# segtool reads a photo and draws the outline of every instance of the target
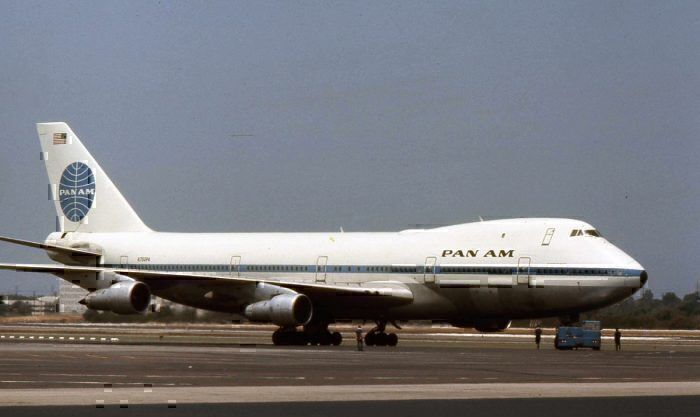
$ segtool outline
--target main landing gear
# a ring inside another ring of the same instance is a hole
[[[297,331],[296,328],[281,328],[273,333],[272,338],[274,345],[287,346],[293,345],[294,346],[316,345],[327,346],[331,345],[336,346],[342,344],[342,335],[338,332],[330,332],[327,327],[328,323],[315,325],[311,324],[304,326],[303,331]]]
[[[377,326],[370,330],[365,337],[364,341],[367,346],[396,346],[398,342],[398,336],[394,333],[385,333],[387,321],[383,320],[381,321],[377,321]],[[395,327],[399,328],[396,324],[392,322]]]

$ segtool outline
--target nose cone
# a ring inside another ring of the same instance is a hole
[[[640,288],[644,287],[648,280],[648,275],[646,271],[644,270],[642,270],[640,276]]]
[[[608,249],[612,263],[633,273],[625,278],[626,286],[635,288],[635,290],[644,286],[648,280],[648,274],[642,265],[628,254],[611,244],[611,249]]]
[[[639,271],[639,288],[644,287],[648,280],[648,274],[644,267],[638,262],[632,258],[625,254],[628,258],[630,260],[626,267],[626,268],[630,269],[634,271]]]

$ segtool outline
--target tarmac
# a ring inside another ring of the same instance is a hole
[[[628,409],[646,413],[649,408],[639,408],[652,397],[672,407],[676,416],[700,406],[700,332],[624,332],[623,350],[617,353],[607,338],[601,351],[557,351],[552,348],[551,330],[547,330],[540,350],[536,349],[529,329],[513,329],[504,334],[484,335],[458,329],[419,327],[401,330],[398,347],[367,347],[361,352],[356,352],[350,326],[340,327],[346,342],[341,346],[276,347],[269,342],[271,328],[255,326],[163,326],[0,325],[0,405],[13,416],[33,410],[35,414],[59,406],[79,415],[105,409],[161,410],[147,415],[176,415],[174,410],[206,408],[208,415],[259,413],[274,415],[284,408],[286,415],[319,415],[330,410],[361,410],[368,407],[379,415],[411,415],[419,407],[440,404],[446,416],[465,408],[488,411],[485,403],[516,404],[529,401],[533,409],[563,406],[587,398],[597,401],[606,398],[616,416]]]

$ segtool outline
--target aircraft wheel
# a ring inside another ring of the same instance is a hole
[[[291,332],[277,330],[279,331],[275,331],[272,335],[272,340],[274,345],[281,346],[289,345],[291,341]]]
[[[282,345],[282,336],[281,336],[279,331],[275,331],[272,335],[272,340],[274,345],[278,345],[276,346]]]
[[[341,344],[342,342],[342,337],[341,333],[337,332],[333,332],[331,335],[331,342],[333,346],[337,346]]]
[[[388,346],[396,346],[398,342],[398,336],[394,333],[389,333],[387,336],[386,341]]]
[[[377,346],[386,346],[388,341],[388,337],[386,333],[379,333],[377,334],[376,335],[376,342],[375,342]]]
[[[294,332],[290,334],[292,340],[290,344],[298,346],[306,346],[309,342],[309,338],[302,332]]]
[[[366,346],[373,346],[376,344],[375,337],[375,333],[371,333],[371,332],[365,336],[364,341]]]
[[[332,336],[330,333],[326,332],[318,336],[318,340],[320,345],[323,346],[327,346],[331,345],[332,341]]]

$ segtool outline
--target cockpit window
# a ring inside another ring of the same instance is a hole
[[[601,235],[597,230],[593,229],[585,230],[586,231],[579,229],[573,229],[571,232],[570,237],[578,236],[582,236],[587,235],[585,236],[601,237]]]

